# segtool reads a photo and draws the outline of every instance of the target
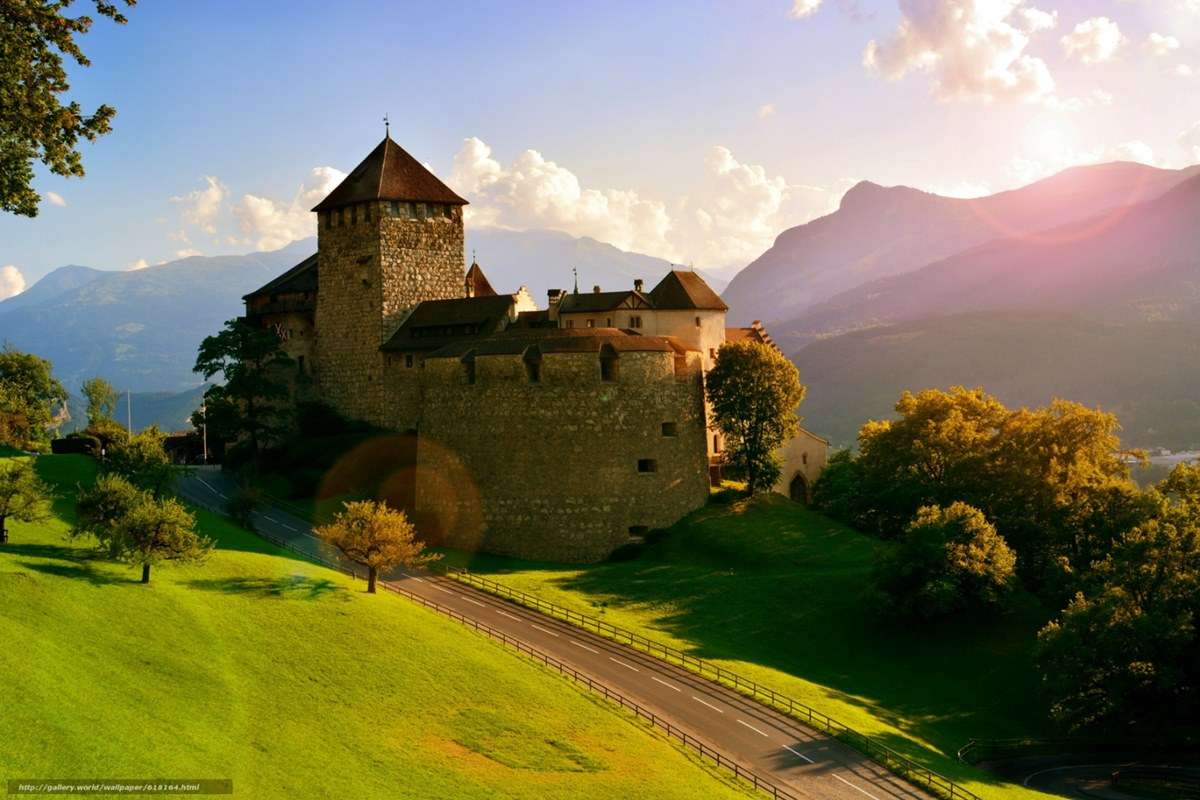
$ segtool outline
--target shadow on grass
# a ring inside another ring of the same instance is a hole
[[[10,543],[2,548],[0,552],[30,559],[42,559],[42,561],[26,560],[18,562],[23,567],[40,573],[66,578],[84,580],[93,585],[107,585],[137,582],[136,579],[120,577],[105,572],[97,571],[91,563],[101,558],[95,550],[57,545]]]
[[[301,576],[283,576],[275,579],[259,578],[238,578],[200,579],[187,582],[188,586],[192,588],[231,594],[312,601],[327,598],[349,600],[349,592],[344,586],[326,579],[318,579]]]
[[[59,564],[43,562],[21,561],[19,565],[34,571],[49,575],[71,579],[83,580],[94,586],[135,583],[141,582],[134,577],[125,578],[94,570],[87,562],[77,564]]]

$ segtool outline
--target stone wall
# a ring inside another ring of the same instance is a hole
[[[488,355],[475,358],[475,384],[469,384],[460,360],[447,358],[428,359],[423,373],[424,407],[418,446],[417,519],[425,532],[453,547],[536,559],[579,562],[600,560],[644,530],[668,526],[707,501],[708,491],[700,354],[688,353],[686,372],[676,376],[673,352],[622,352],[616,382],[601,382],[598,354],[550,353],[543,356],[540,383],[530,383],[520,355]],[[639,471],[639,461],[653,460],[654,471]],[[674,427],[664,436],[664,423]]]
[[[392,335],[412,308],[421,301],[461,297],[464,291],[462,208],[453,206],[376,202],[320,214],[318,227],[320,266],[316,316],[318,335],[316,353],[319,378],[323,399],[349,417],[382,425],[395,416],[394,407],[408,395],[389,397],[384,378],[385,358],[378,348]],[[414,408],[399,417],[415,418],[420,408]]]

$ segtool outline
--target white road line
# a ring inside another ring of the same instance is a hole
[[[724,713],[723,710],[709,703],[697,696],[693,696],[694,700],[702,704],[719,713]]]
[[[510,619],[520,622],[521,620],[520,618],[510,614],[502,610],[497,609],[497,613]]]
[[[651,676],[652,680],[653,680],[661,684],[678,692],[682,690],[680,688],[672,684],[662,680],[654,676]]]
[[[749,724],[742,720],[735,720],[740,724],[766,738],[768,734],[761,730]]]
[[[581,643],[572,639],[569,639],[569,642],[574,645],[582,648],[592,653],[599,654],[599,651],[587,645]]]
[[[280,521],[264,515],[264,517],[267,521],[272,523],[275,524],[283,524]]]
[[[455,593],[435,584],[431,584],[433,588],[444,593],[451,594]]]
[[[618,659],[614,657],[610,656],[608,659],[626,668],[636,672],[641,672],[638,668]]]
[[[286,529],[294,532],[298,532],[298,529],[283,522],[277,523]]]
[[[815,762],[813,759],[802,753],[797,751],[792,748],[788,746],[784,745],[783,748],[791,753],[796,756],[804,760],[810,764],[814,764]]]
[[[531,627],[542,632],[555,637],[559,637],[559,634],[553,631],[551,631],[533,623],[530,623]]]
[[[485,604],[470,597],[465,595],[460,594],[461,597],[467,601],[481,607],[486,607]]]
[[[223,499],[227,499],[226,496],[217,490],[207,482],[200,478],[197,478],[198,481],[215,494]]]
[[[848,786],[858,791],[872,800],[878,800],[878,798],[856,785],[850,782],[838,775],[834,774],[833,777]]]

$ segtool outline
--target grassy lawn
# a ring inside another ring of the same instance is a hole
[[[395,596],[366,596],[361,583],[293,558],[211,514],[198,514],[204,531],[220,543],[211,561],[200,568],[155,569],[150,586],[140,585],[136,568],[92,559],[90,551],[64,538],[70,519],[70,489],[91,477],[91,461],[73,455],[39,458],[38,469],[63,492],[51,522],[12,526],[10,543],[0,551],[0,783],[15,778],[233,778],[236,796],[247,798],[737,798],[748,796],[671,744],[562,679],[503,650],[498,644]]]
[[[589,613],[716,662],[800,700],[950,776],[985,798],[1032,798],[1046,795],[1005,784],[956,761],[955,753],[970,737],[993,738],[1047,733],[1030,656],[1036,632],[1049,615],[1030,596],[1020,596],[1008,616],[977,624],[965,619],[917,627],[880,624],[868,614],[863,597],[875,549],[885,545],[776,495],[755,500],[711,505],[680,522],[635,560],[569,567],[455,553],[448,560],[583,613]]]

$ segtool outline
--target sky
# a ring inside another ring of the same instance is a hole
[[[316,232],[311,208],[380,141],[387,113],[393,138],[469,200],[468,225],[557,229],[700,268],[731,271],[752,261],[783,230],[834,210],[844,190],[863,179],[959,196],[977,196],[1029,183],[1072,165],[1123,159],[1174,169],[1200,161],[1200,0],[715,0],[711,2],[337,2],[144,2],[129,10],[125,27],[100,18],[81,42],[93,65],[72,70],[69,97],[89,109],[106,102],[118,109],[112,133],[82,147],[87,177],[67,180],[38,169],[35,187],[45,199],[36,220],[0,214],[0,298],[11,296],[60,265],[81,264],[106,269],[140,269],[182,257],[274,249]]]

